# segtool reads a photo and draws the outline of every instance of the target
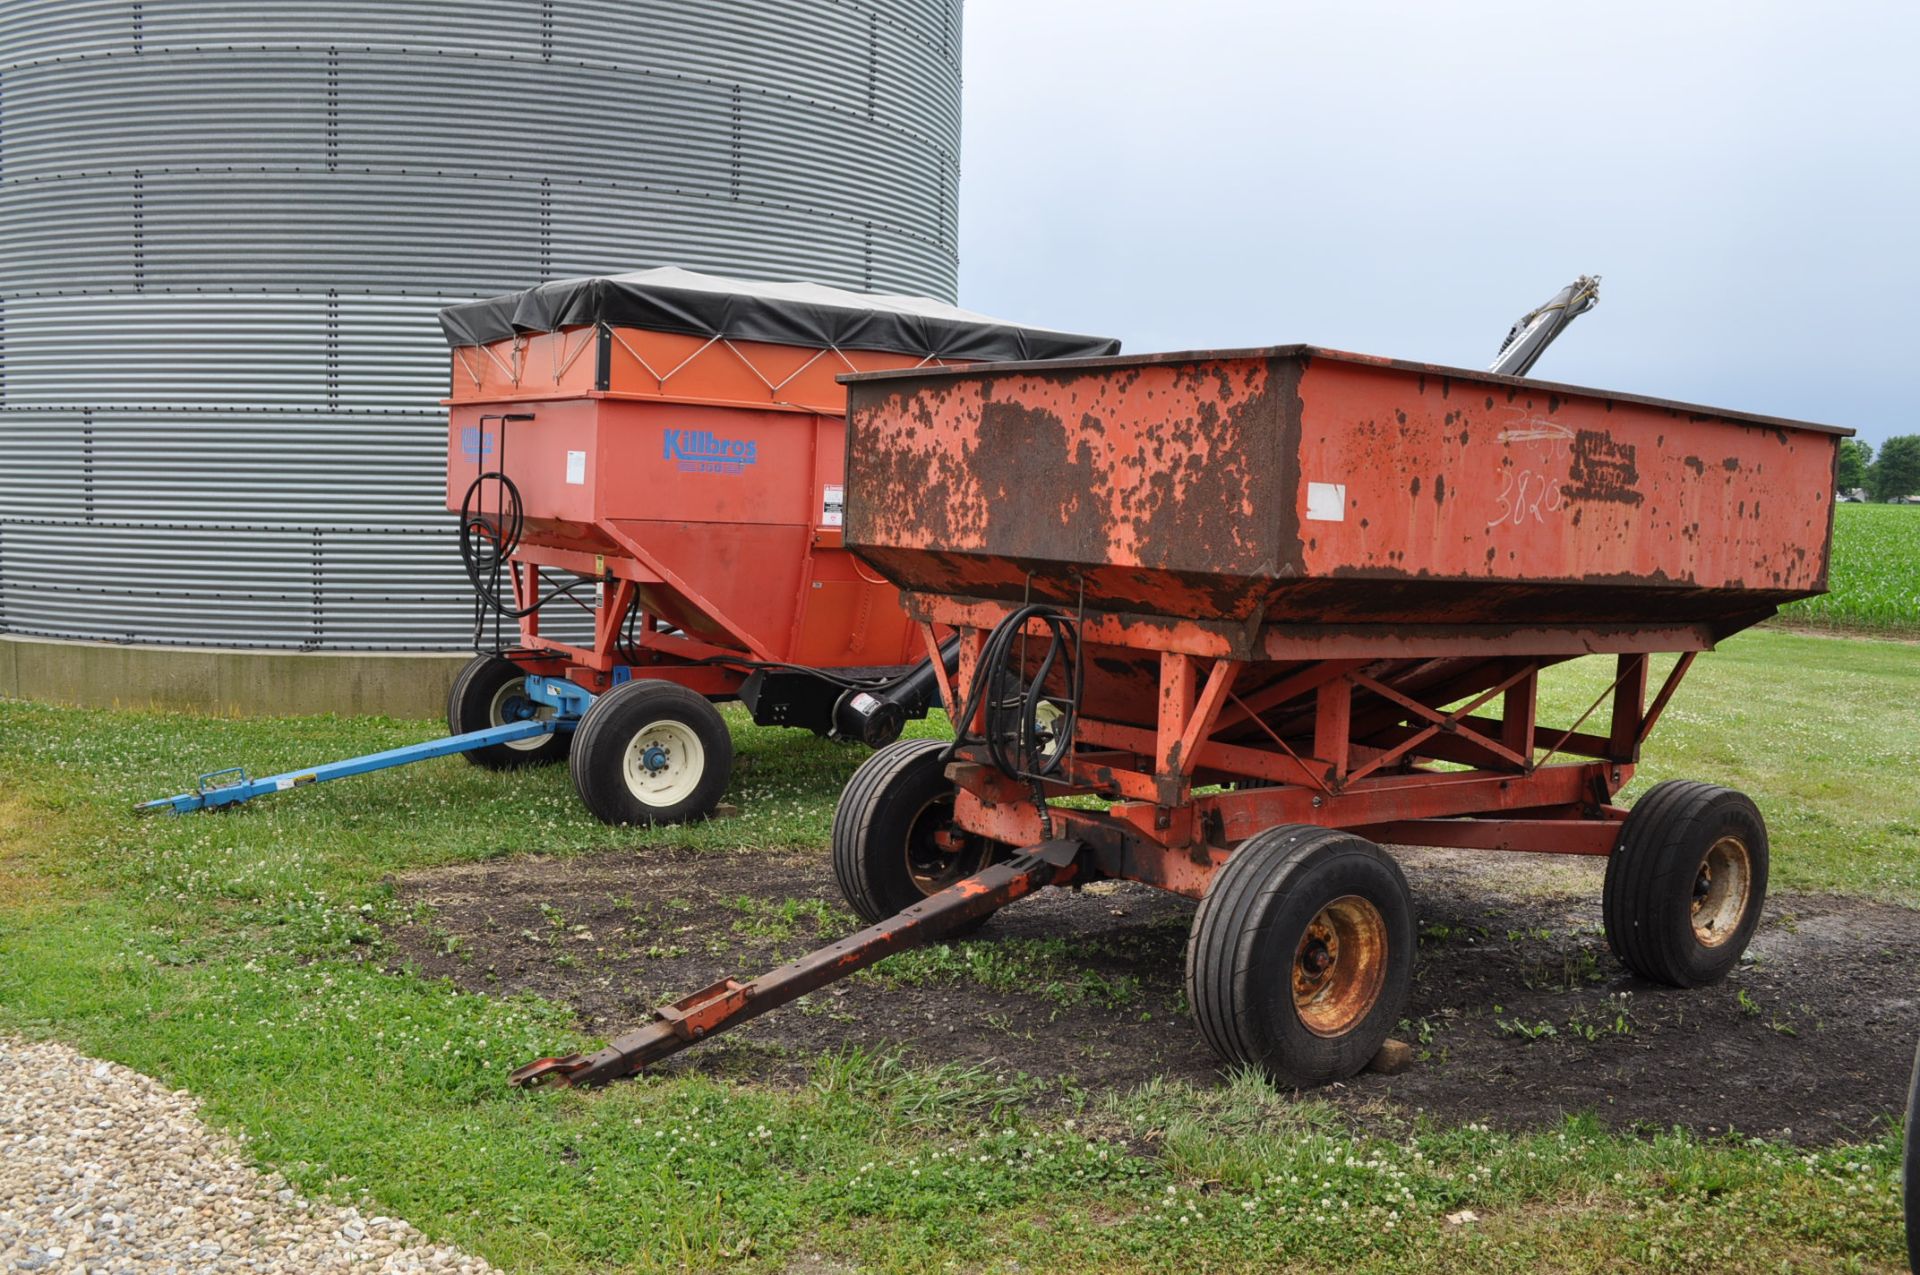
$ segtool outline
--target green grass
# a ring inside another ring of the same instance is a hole
[[[995,990],[1034,995],[1061,1007],[1089,1003],[1112,1009],[1124,1008],[1139,999],[1139,981],[1123,974],[1109,979],[1075,959],[1090,949],[1089,942],[1056,938],[1008,938],[989,943],[938,944],[896,955],[864,975],[889,987],[907,988],[962,980]]]
[[[1784,622],[1811,627],[1902,635],[1920,635],[1920,505],[1843,504],[1836,507],[1829,594],[1791,604],[1781,611]]]
[[[1920,741],[1920,650],[1903,643],[1837,639],[1761,630],[1736,637],[1697,660],[1651,735],[1640,769],[1625,791],[1629,802],[1653,783],[1670,778],[1700,779],[1740,789],[1755,797],[1767,820],[1772,844],[1771,883],[1775,889],[1832,890],[1920,907]],[[1540,721],[1569,726],[1614,679],[1612,659],[1586,659],[1550,669],[1542,675]],[[1657,689],[1674,660],[1657,656],[1649,683]]]
[[[384,968],[379,925],[394,914],[391,873],[532,850],[563,855],[654,843],[822,850],[834,799],[860,754],[733,719],[742,768],[731,793],[741,817],[658,833],[606,830],[580,812],[561,769],[499,776],[450,759],[271,798],[226,814],[134,820],[126,807],[237,760],[259,774],[432,735],[433,723],[315,718],[253,722],[0,704],[0,1029],[59,1038],[194,1090],[216,1123],[247,1135],[250,1153],[309,1191],[368,1201],[515,1270],[779,1269],[814,1255],[876,1269],[1349,1269],[1411,1271],[1894,1269],[1899,1257],[1895,1140],[1806,1152],[1741,1139],[1608,1135],[1583,1118],[1529,1137],[1419,1124],[1392,1138],[1352,1136],[1324,1105],[1279,1095],[1254,1077],[1208,1092],[1171,1084],[1094,1097],[1058,1078],[915,1066],[857,1050],[804,1059],[797,1088],[684,1076],[638,1080],[595,1094],[508,1092],[501,1074],[529,1056],[583,1045],[562,1009],[530,999],[494,1000]],[[1664,775],[1693,775],[1749,789],[1772,822],[1776,887],[1834,889],[1920,902],[1919,663],[1911,647],[1765,632],[1744,635],[1703,659],[1657,731],[1636,790]],[[936,995],[940,980],[1048,977],[1045,996],[1125,1004],[1130,989],[1084,983],[1070,953],[1042,940],[915,952],[873,972],[904,996]],[[745,901],[737,924],[794,945],[848,921],[839,911]],[[1554,671],[1547,704],[1569,721],[1612,678],[1601,662]]]

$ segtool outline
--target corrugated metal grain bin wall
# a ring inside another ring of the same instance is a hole
[[[0,0],[0,632],[61,638],[325,649],[457,648],[468,633],[467,593],[440,493],[446,354],[433,316],[439,304],[550,278],[663,265],[953,298],[961,0],[540,0],[269,2]]]

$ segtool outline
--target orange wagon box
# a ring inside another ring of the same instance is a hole
[[[808,284],[729,280],[668,267],[612,277],[564,280],[441,312],[451,350],[446,503],[461,515],[463,556],[476,589],[476,659],[455,689],[449,723],[456,732],[482,729],[530,712],[568,715],[570,688],[580,727],[471,753],[483,763],[514,764],[572,754],[575,781],[590,808],[611,822],[663,822],[705,814],[724,792],[731,749],[711,702],[742,699],[756,720],[883,744],[930,703],[929,647],[899,606],[897,590],[844,548],[845,392],[836,377],[854,372],[1108,353],[1117,342],[1004,323],[924,298],[879,296]]]

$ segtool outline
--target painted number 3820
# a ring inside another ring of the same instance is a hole
[[[1562,486],[1548,475],[1537,471],[1504,469],[1502,486],[1497,496],[1500,512],[1486,524],[1491,527],[1506,523],[1518,526],[1524,524],[1530,516],[1536,521],[1544,523],[1548,514],[1558,513],[1566,505]]]

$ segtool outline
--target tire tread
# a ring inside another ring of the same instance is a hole
[[[1261,981],[1277,975],[1258,961],[1272,926],[1281,922],[1286,897],[1308,872],[1322,871],[1353,857],[1384,866],[1406,906],[1407,934],[1394,935],[1394,941],[1411,944],[1411,896],[1396,862],[1376,846],[1341,830],[1309,825],[1284,825],[1264,831],[1242,843],[1216,873],[1198,907],[1190,934],[1185,971],[1186,994],[1200,1034],[1223,1060],[1275,1069],[1275,1060],[1265,1056],[1268,1046],[1255,1034],[1258,1026],[1249,1010]],[[1321,1058],[1286,1061],[1292,1079],[1313,1084],[1335,1079],[1356,1069],[1331,1060],[1350,1041],[1344,1037]],[[1404,987],[1383,989],[1383,996],[1405,997]],[[1410,974],[1412,954],[1408,949],[1403,967]]]
[[[716,769],[721,777],[705,799],[697,801],[685,812],[663,820],[643,819],[637,822],[678,823],[707,817],[726,791],[733,763],[731,732],[710,701],[699,693],[664,679],[633,679],[597,697],[575,729],[569,757],[569,773],[577,794],[592,813],[608,824],[635,822],[617,817],[619,805],[633,800],[616,771],[601,755],[601,739],[623,715],[625,707],[637,701],[659,700],[655,711],[678,712],[685,721],[697,727],[702,721],[715,730],[719,743],[706,762],[709,769]]]
[[[865,846],[872,833],[880,794],[929,753],[944,750],[946,743],[936,739],[897,740],[876,751],[856,771],[837,803],[830,834],[832,868],[840,889],[856,913],[871,924],[892,914],[875,895],[875,887],[866,870]]]
[[[1750,913],[1742,925],[1749,938],[1764,902],[1768,849],[1764,821],[1750,799],[1735,790],[1691,780],[1668,780],[1654,786],[1632,807],[1607,866],[1602,899],[1603,928],[1614,955],[1628,970],[1648,980],[1676,987],[1692,987],[1719,980],[1736,963],[1747,939],[1730,940],[1721,957],[1702,963],[1689,929],[1682,931],[1669,915],[1696,873],[1705,837],[1736,808],[1751,820],[1758,841],[1748,847],[1752,872]]]

